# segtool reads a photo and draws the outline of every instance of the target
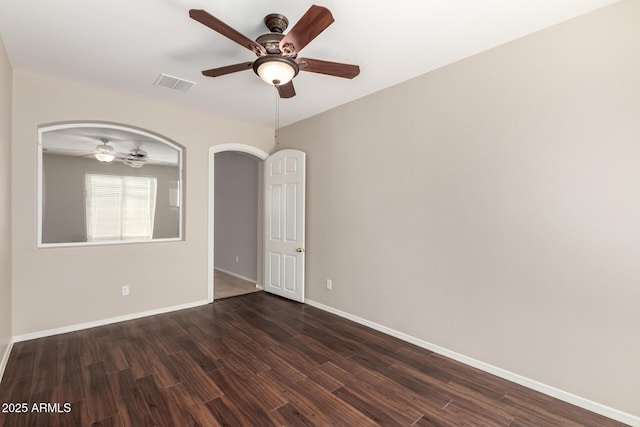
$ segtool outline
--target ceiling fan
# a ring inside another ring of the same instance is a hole
[[[190,17],[253,52],[258,56],[257,60],[202,71],[203,76],[216,77],[252,68],[257,75],[267,83],[276,87],[281,98],[290,98],[296,95],[292,80],[300,70],[351,79],[357,76],[360,72],[359,66],[354,65],[307,58],[297,58],[298,53],[332,23],[334,19],[330,11],[324,7],[312,5],[287,34],[283,34],[289,23],[287,18],[280,14],[269,14],[264,18],[264,22],[270,32],[260,36],[254,41],[245,36],[204,10],[193,9],[188,12]]]
[[[120,160],[125,164],[133,168],[141,168],[147,161],[148,156],[147,152],[141,149],[142,142],[134,142],[135,146],[136,147],[126,152],[116,152],[113,147],[108,144],[109,140],[106,138],[100,138],[102,145],[98,145],[95,149],[93,155],[98,160],[105,163],[110,163],[116,158]]]

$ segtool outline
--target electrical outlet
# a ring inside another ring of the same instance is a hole
[[[331,279],[327,279],[326,282],[326,286],[328,290],[332,290],[332,281]]]
[[[128,296],[129,294],[129,286],[125,285],[126,286],[122,286],[122,296]]]
[[[236,256],[236,263],[240,262],[239,261],[239,256]]]

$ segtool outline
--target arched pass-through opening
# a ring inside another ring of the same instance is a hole
[[[183,240],[183,146],[159,134],[129,125],[97,121],[78,121],[44,124],[38,127],[38,203],[38,248],[163,242]]]
[[[243,152],[254,156],[261,160],[265,160],[269,154],[255,147],[243,144],[230,143],[217,145],[209,148],[209,193],[208,216],[208,301],[213,303],[214,297],[214,268],[215,264],[214,259],[214,238],[215,232],[214,228],[215,222],[215,154],[230,151]],[[262,272],[258,271],[259,278]]]

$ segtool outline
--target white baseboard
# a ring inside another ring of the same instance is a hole
[[[13,341],[18,342],[51,336],[95,327],[107,325],[140,318],[150,316],[186,309],[208,304],[208,300],[202,300],[193,302],[136,313],[95,321],[78,324],[21,335],[14,337]]]
[[[2,381],[3,375],[8,362],[11,351],[12,350],[15,339],[11,339],[8,344],[2,357],[2,359],[0,359],[0,382]]]
[[[224,269],[218,267],[214,267],[215,270],[219,271],[238,278],[247,281],[251,283],[256,284],[257,287],[259,287],[256,279],[252,279]]]
[[[304,302],[314,307],[353,321],[360,324],[444,356],[518,384],[572,404],[582,408],[615,420],[634,426],[640,426],[640,417],[635,416],[553,387],[489,364],[466,356],[395,330],[312,300],[306,299]]]

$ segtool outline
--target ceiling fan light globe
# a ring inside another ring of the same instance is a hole
[[[112,162],[115,158],[115,153],[114,148],[106,144],[98,145],[95,150],[94,155],[96,159],[100,161],[105,163]]]
[[[287,84],[289,82],[297,75],[299,69],[296,63],[291,59],[278,56],[265,56],[256,60],[253,67],[255,72],[262,80],[271,85],[275,86]]]

